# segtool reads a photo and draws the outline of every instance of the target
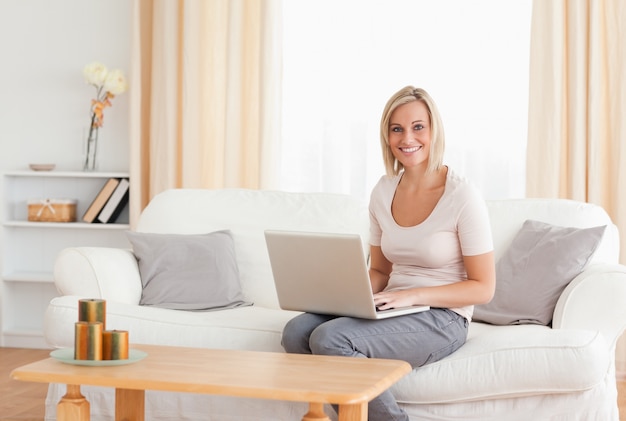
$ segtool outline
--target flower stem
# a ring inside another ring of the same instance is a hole
[[[86,171],[95,169],[95,162],[97,149],[97,137],[94,137],[94,133],[97,129],[95,126],[96,113],[92,112],[90,125],[88,133],[85,158],[83,169]],[[93,158],[90,163],[90,158],[93,156]],[[92,149],[92,142],[93,144],[93,152]]]

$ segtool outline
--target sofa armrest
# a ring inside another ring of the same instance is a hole
[[[601,331],[613,348],[626,326],[626,266],[617,264],[596,263],[589,266],[570,283],[561,295],[555,308],[553,320],[553,328],[560,329],[583,329]]]
[[[62,250],[57,257],[54,266],[54,278],[56,287],[61,295],[71,295],[88,298],[98,298],[130,304],[139,304],[142,290],[142,285],[137,262],[132,251],[124,249],[97,247],[73,247]]]

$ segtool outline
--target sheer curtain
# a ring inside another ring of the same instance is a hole
[[[276,169],[274,148],[280,127],[280,0],[247,1],[243,0],[135,0],[133,4],[133,56],[131,82],[131,194],[130,212],[133,225],[142,209],[154,195],[168,188],[214,188],[229,187],[260,188],[274,185]]]
[[[527,174],[528,194],[540,197],[559,197],[595,203],[605,208],[622,233],[626,233],[626,94],[626,2],[619,0],[565,1],[535,1],[532,31],[531,80],[530,99],[534,105],[529,116],[528,170]],[[621,247],[621,262],[626,264],[626,242]]]
[[[384,172],[378,137],[380,115],[388,96],[408,84],[425,88],[437,102],[443,117],[447,142],[445,163],[469,177],[482,191],[486,198],[525,197],[525,155],[527,132],[528,70],[530,34],[531,0],[504,2],[497,0],[442,0],[392,0],[383,2],[374,0],[320,0],[313,2],[283,1],[283,102],[280,188],[286,190],[342,192],[367,199],[372,187]]]

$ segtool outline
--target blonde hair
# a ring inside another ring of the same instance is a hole
[[[400,173],[403,168],[402,164],[396,160],[391,150],[389,143],[389,127],[391,115],[399,106],[416,101],[421,101],[426,107],[430,118],[431,134],[431,140],[430,151],[428,161],[427,172],[433,172],[439,170],[443,164],[443,157],[445,146],[445,139],[443,125],[439,111],[433,99],[425,90],[411,86],[406,86],[394,94],[388,101],[383,112],[380,125],[380,136],[383,158],[384,163],[387,175],[394,176]]]

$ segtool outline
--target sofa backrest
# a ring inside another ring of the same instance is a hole
[[[491,222],[496,262],[508,248],[525,220],[529,219],[560,226],[569,227],[587,228],[596,226],[607,225],[601,242],[593,256],[591,262],[617,263],[619,259],[619,252],[620,246],[618,230],[604,209],[597,205],[572,200],[562,199],[536,198],[538,199],[512,199],[487,201]]]
[[[274,308],[279,308],[264,236],[265,229],[273,229],[324,232],[353,233],[361,235],[365,251],[369,236],[369,215],[366,203],[347,195],[324,193],[297,193],[240,189],[207,190],[201,189],[173,189],[161,193],[154,197],[141,215],[136,228],[140,232],[192,234],[206,233],[226,229],[232,231],[242,287],[245,297],[257,305]]]
[[[202,189],[172,189],[159,194],[153,198],[140,217],[137,228],[141,232],[192,234],[207,233],[228,228],[233,234],[243,290],[246,298],[260,306],[279,308],[264,237],[265,229],[276,229],[323,232],[354,233],[361,235],[366,252],[369,235],[369,220],[367,203],[347,195],[322,193],[300,193],[239,189],[206,190]],[[562,226],[587,227],[607,225],[603,239],[592,260],[617,264],[619,252],[619,238],[617,229],[605,211],[599,206],[563,199],[508,199],[487,201],[491,222],[496,257],[496,261],[508,247],[526,219],[531,219]]]

